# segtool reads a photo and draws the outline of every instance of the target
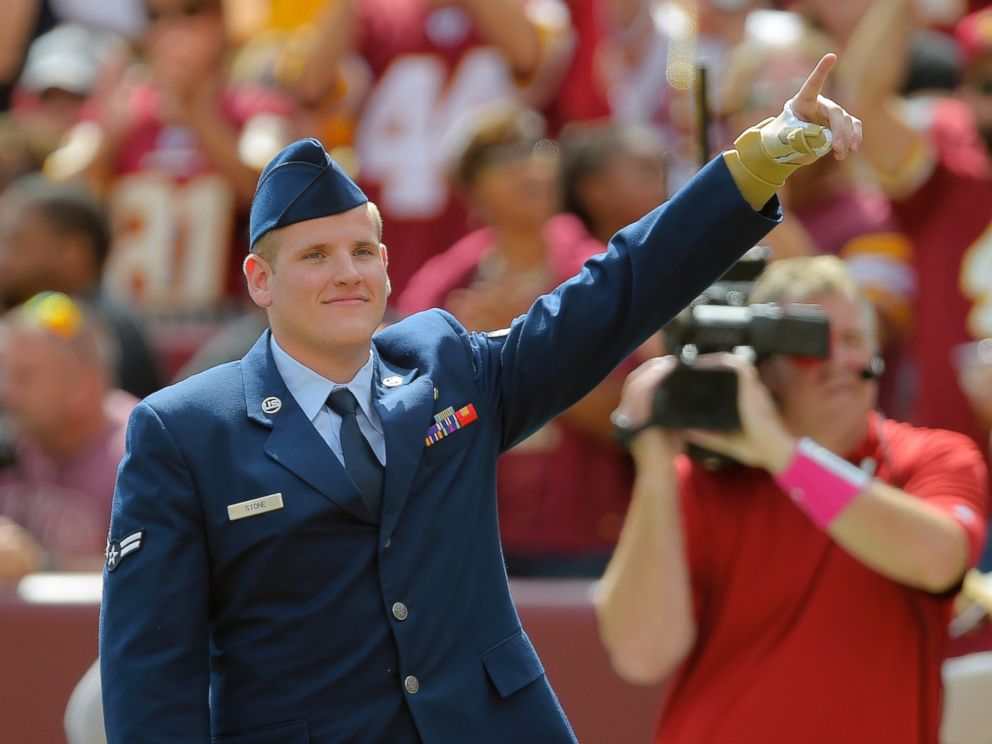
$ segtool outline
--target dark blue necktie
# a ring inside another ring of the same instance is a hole
[[[383,480],[383,467],[376,457],[370,444],[359,428],[357,419],[358,401],[348,388],[339,388],[328,395],[327,406],[341,417],[340,439],[345,469],[354,482],[367,505],[375,517],[379,517],[381,507]]]

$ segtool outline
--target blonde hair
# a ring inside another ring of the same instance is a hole
[[[877,318],[874,308],[861,291],[843,260],[833,255],[817,255],[796,257],[773,262],[765,269],[755,282],[748,301],[753,304],[772,302],[783,304],[807,302],[817,297],[827,295],[840,295],[853,300],[860,306],[871,338],[877,337]]]
[[[842,294],[854,298],[861,297],[858,287],[844,262],[833,254],[789,258],[770,263],[755,282],[749,300],[753,303],[776,302],[781,303],[801,301],[817,295],[830,294]]]
[[[271,265],[274,263],[275,256],[278,245],[278,237],[279,229],[274,229],[265,233],[259,238],[251,249],[251,253],[258,256]]]

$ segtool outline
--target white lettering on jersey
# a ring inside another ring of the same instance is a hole
[[[234,208],[234,196],[231,188],[221,176],[210,174],[196,177],[185,183],[177,183],[160,173],[144,172],[121,177],[110,200],[115,239],[105,272],[105,283],[109,292],[120,300],[148,307],[202,308],[215,305],[223,298],[226,271],[232,236]]]
[[[357,130],[357,144],[363,177],[381,185],[380,207],[391,216],[410,219],[428,219],[438,215],[447,203],[448,191],[444,169],[445,135],[460,116],[475,106],[514,97],[515,89],[502,56],[493,48],[482,47],[467,52],[449,77],[447,65],[442,58],[431,54],[405,55],[392,62],[375,86],[365,106]]]

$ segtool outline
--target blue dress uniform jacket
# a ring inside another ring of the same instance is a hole
[[[505,332],[472,335],[442,310],[419,313],[374,336],[376,403],[385,434],[387,461],[382,514],[372,517],[344,470],[287,390],[272,361],[267,331],[242,361],[218,367],[148,397],[133,413],[115,495],[100,633],[106,727],[110,743],[223,741],[238,744],[373,742],[555,743],[575,739],[512,604],[500,551],[495,493],[495,457],[587,393],[621,361],[773,227],[779,215],[775,199],[758,214],[745,203],[721,160],[715,160],[673,199],[616,235],[605,253],[590,260],[578,275],[538,301]],[[472,404],[479,418],[427,447],[424,440],[437,412]],[[280,494],[282,506],[232,521],[228,506]]]

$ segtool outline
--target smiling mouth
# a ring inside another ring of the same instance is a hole
[[[333,305],[355,305],[367,302],[367,298],[359,296],[351,296],[347,297],[343,297],[335,298],[325,301],[324,304]]]

